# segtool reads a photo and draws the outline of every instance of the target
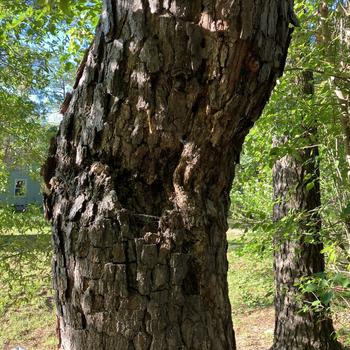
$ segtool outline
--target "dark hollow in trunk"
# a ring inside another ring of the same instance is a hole
[[[226,235],[230,188],[244,137],[260,114],[278,77],[282,73],[290,37],[289,23],[294,22],[291,3],[284,0],[264,2],[257,1],[139,0],[126,1],[106,0],[94,40],[79,71],[78,78],[57,137],[53,143],[43,172],[48,188],[45,198],[46,213],[53,223],[54,254],[53,267],[62,348],[66,350],[129,349],[141,350],[186,349],[235,349],[227,282]]]
[[[320,188],[319,152],[317,144],[317,129],[316,124],[304,126],[303,132],[305,145],[298,150],[296,155],[287,155],[276,161],[273,170],[274,198],[277,202],[274,207],[273,220],[277,222],[289,215],[293,215],[297,224],[281,230],[275,235],[275,258],[274,262],[275,276],[275,320],[274,343],[272,350],[339,350],[341,347],[335,339],[335,331],[329,315],[322,312],[311,311],[301,311],[304,302],[311,304],[317,298],[311,293],[302,295],[296,284],[300,282],[302,277],[310,277],[316,273],[324,272],[325,267],[324,256],[321,252],[323,248],[320,236],[321,218],[318,211],[321,205]],[[302,76],[303,98],[310,97],[314,92],[312,71],[305,71]],[[283,144],[289,138],[285,137],[285,139],[275,140],[275,146]]]

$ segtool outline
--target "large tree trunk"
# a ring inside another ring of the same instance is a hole
[[[244,137],[262,111],[278,76],[282,74],[290,35],[289,23],[294,22],[291,3],[284,0],[260,1],[139,0],[128,1],[106,0],[94,41],[79,72],[74,91],[44,170],[48,191],[45,201],[47,214],[53,222],[54,253],[53,268],[62,345],[64,350],[85,349],[154,349],[235,349],[227,282],[226,235],[230,188]]]
[[[330,317],[325,313],[312,310],[302,311],[303,306],[316,300],[314,295],[310,293],[302,295],[298,288],[298,284],[305,278],[311,277],[316,273],[324,272],[325,267],[324,256],[321,252],[323,248],[320,235],[321,219],[318,211],[321,205],[320,190],[319,150],[317,144],[317,130],[316,125],[304,126],[303,132],[304,144],[295,155],[287,155],[276,161],[273,170],[274,198],[276,202],[274,207],[273,218],[276,223],[289,216],[294,222],[293,225],[289,219],[283,229],[279,229],[275,237],[275,259],[274,263],[275,273],[275,325],[273,350],[324,350],[341,349],[335,338],[335,332]],[[302,79],[303,93],[305,97],[314,93],[312,72],[304,71]],[[275,141],[276,145],[289,141],[287,135],[284,140]]]

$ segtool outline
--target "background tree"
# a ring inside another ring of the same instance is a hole
[[[348,297],[350,291],[348,242],[345,221],[347,217],[347,207],[349,191],[348,183],[346,179],[347,167],[342,145],[343,133],[340,121],[341,109],[335,97],[333,83],[329,80],[332,76],[346,86],[347,76],[339,64],[340,57],[335,58],[334,53],[340,53],[336,38],[328,43],[320,45],[319,35],[320,29],[318,4],[310,1],[297,1],[296,8],[301,25],[295,32],[286,68],[287,72],[280,81],[265,111],[264,115],[245,142],[244,152],[238,174],[238,179],[244,179],[246,186],[235,182],[231,195],[233,211],[241,213],[232,217],[235,226],[247,228],[246,236],[250,243],[245,249],[260,253],[272,250],[272,237],[276,230],[288,232],[294,229],[298,221],[298,216],[283,219],[276,227],[272,224],[270,212],[271,203],[271,170],[266,164],[272,165],[277,159],[287,155],[296,157],[296,161],[300,160],[295,150],[307,145],[303,139],[306,133],[299,129],[302,122],[308,125],[317,124],[317,136],[310,143],[320,148],[317,158],[321,166],[320,188],[322,201],[318,211],[322,218],[323,223],[320,232],[320,239],[324,245],[323,251],[327,264],[325,273],[315,275],[303,281],[299,286],[300,293],[311,293],[315,299],[312,303],[306,301],[303,307],[305,311],[312,309],[328,313],[331,299],[335,310],[349,307]],[[315,94],[309,99],[300,99],[300,88],[296,83],[298,76],[305,70],[313,72]],[[265,134],[283,134],[283,131],[291,135],[287,143],[271,149],[270,137]],[[328,22],[330,34],[338,32],[330,25],[338,16],[335,3],[329,2],[330,10]],[[333,58],[332,64],[324,52],[332,52]],[[345,323],[342,331],[349,332],[349,325]],[[345,61],[349,58],[345,56]]]
[[[298,350],[315,349],[341,349],[340,345],[335,341],[335,332],[329,316],[309,308],[303,310],[303,302],[313,305],[320,301],[311,293],[305,293],[302,301],[297,287],[301,280],[309,278],[314,275],[324,273],[325,268],[322,239],[320,235],[321,219],[319,211],[321,206],[320,187],[319,155],[316,116],[314,116],[308,120],[303,120],[299,127],[301,136],[298,143],[293,152],[288,154],[277,160],[273,168],[274,205],[273,220],[277,222],[287,218],[286,224],[277,229],[274,239],[275,247],[275,259],[274,263],[275,275],[275,313],[276,317],[273,349],[291,348]],[[311,71],[304,71],[299,80],[302,90],[302,95],[299,99],[312,99],[314,94],[313,75]],[[284,146],[293,135],[284,134],[280,139],[275,141],[275,147]]]

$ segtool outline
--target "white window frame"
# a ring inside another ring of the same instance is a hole
[[[26,197],[28,189],[27,184],[27,179],[21,178],[16,178],[14,183],[14,187],[13,191],[14,191],[13,193],[15,198],[21,198]],[[24,194],[20,195],[17,195],[16,192],[16,188],[17,182],[20,182],[18,181],[23,181],[24,185]]]

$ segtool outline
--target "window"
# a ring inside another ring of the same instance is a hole
[[[24,179],[17,179],[15,180],[14,195],[16,197],[22,197],[26,195],[27,186],[26,185],[26,180]]]

